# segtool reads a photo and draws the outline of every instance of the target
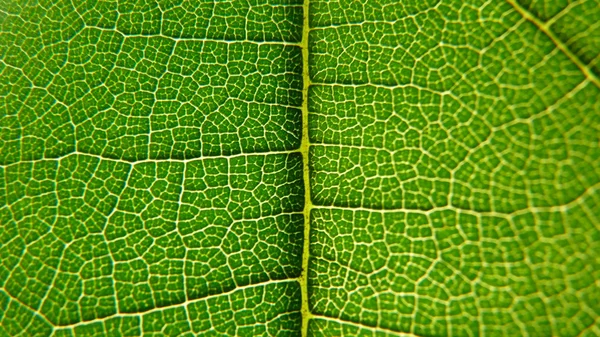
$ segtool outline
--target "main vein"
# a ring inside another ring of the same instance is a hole
[[[302,138],[300,150],[303,157],[303,177],[305,194],[304,215],[304,235],[302,259],[302,272],[300,278],[302,302],[301,312],[302,318],[302,327],[301,336],[308,336],[308,323],[311,316],[308,299],[308,279],[310,232],[310,212],[313,206],[311,201],[310,192],[309,169],[309,156],[308,113],[308,90],[310,85],[309,64],[308,59],[309,53],[308,49],[309,27],[309,0],[304,0],[303,5],[303,31],[301,44],[303,65],[302,64],[303,80],[302,124]]]

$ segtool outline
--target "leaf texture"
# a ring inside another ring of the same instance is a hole
[[[0,335],[40,336],[295,335],[300,326],[300,286],[294,279],[301,271],[304,188],[301,156],[294,152],[301,138],[302,64],[300,47],[294,45],[301,35],[302,5],[295,3],[156,1],[43,2],[3,2],[1,11],[0,62],[1,79],[0,203]]]
[[[373,0],[85,1],[4,1],[0,6],[0,336],[577,336],[600,336],[600,99],[600,7],[598,0],[416,1]]]
[[[308,95],[310,150],[310,190],[314,206],[310,218],[309,304],[312,314],[307,331],[314,336],[367,336],[392,335],[441,336],[594,336],[600,334],[599,259],[600,108],[599,99],[597,31],[598,5],[596,1],[561,2],[471,1],[318,1],[310,1],[310,90]]]

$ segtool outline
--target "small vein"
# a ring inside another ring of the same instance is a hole
[[[185,307],[196,302],[218,297],[231,295],[236,292],[245,290],[251,288],[255,288],[269,285],[270,284],[274,284],[296,282],[294,279],[285,279],[281,280],[271,280],[263,282],[236,287],[228,291],[216,294],[212,294],[202,297],[192,299],[182,302],[161,307],[157,307],[147,310],[138,312],[126,313],[118,313],[100,318],[93,319],[88,321],[82,321],[70,324],[60,325],[56,325],[54,329],[70,329],[78,326],[87,325],[95,323],[102,323],[112,318],[133,317],[138,317],[155,312],[163,311],[179,307]]]
[[[594,196],[600,188],[600,180],[585,189],[579,194],[566,203],[549,206],[534,206],[505,212],[493,211],[472,210],[456,206],[449,204],[444,206],[434,207],[429,209],[407,208],[391,208],[362,206],[332,205],[314,205],[312,209],[337,210],[342,210],[381,213],[391,213],[395,212],[402,213],[411,213],[422,214],[428,216],[434,213],[445,211],[453,211],[478,217],[491,217],[512,218],[523,214],[534,213],[561,212],[565,212],[586,202],[589,198]]]
[[[541,20],[524,8],[514,0],[506,0],[523,18],[532,23],[541,31],[549,37],[559,50],[560,50],[577,66],[587,79],[600,89],[600,78],[594,73],[590,67],[586,64],[574,53],[568,48],[568,46],[555,35],[550,28],[550,24]]]
[[[119,158],[112,158],[104,155],[100,155],[81,151],[73,151],[57,156],[39,158],[35,159],[21,160],[4,164],[0,162],[0,168],[4,168],[18,165],[26,163],[33,163],[45,161],[59,161],[72,156],[85,156],[95,158],[99,160],[106,161],[117,162],[129,165],[134,165],[146,163],[182,163],[182,164],[207,160],[226,159],[226,160],[243,157],[262,157],[274,155],[288,155],[298,153],[300,153],[298,149],[294,149],[290,150],[283,150],[259,152],[244,152],[232,154],[218,155],[207,155],[195,157],[191,157],[186,159],[168,158],[159,158],[155,159],[151,158],[147,159],[131,160]]]
[[[411,333],[401,332],[386,328],[378,327],[371,326],[359,323],[338,318],[331,317],[322,315],[313,315],[312,319],[318,320],[322,320],[336,323],[340,324],[351,325],[355,326],[359,328],[370,330],[376,332],[384,333],[391,336],[412,337],[419,337],[418,335]]]

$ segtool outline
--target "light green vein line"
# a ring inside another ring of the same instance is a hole
[[[326,316],[318,315],[314,315],[313,317],[316,321],[317,319],[336,323],[342,325],[350,325],[355,326],[358,328],[367,330],[387,334],[385,335],[404,337],[421,337],[417,335],[412,333],[401,332],[385,328],[377,327],[370,326],[358,323],[337,318],[334,318]]]
[[[55,330],[70,329],[80,326],[101,322],[101,323],[113,318],[134,317],[140,317],[151,313],[165,311],[173,308],[186,307],[191,304],[205,300],[224,296],[228,296],[236,292],[242,291],[253,288],[264,287],[270,284],[275,284],[290,283],[295,281],[288,279],[281,280],[271,280],[263,282],[241,286],[232,289],[221,293],[208,295],[184,301],[185,302],[176,303],[161,307],[155,307],[144,311],[120,313],[120,312],[107,316],[86,321],[82,321],[69,324],[58,325],[53,326]]]
[[[556,46],[560,50],[577,66],[587,79],[596,85],[596,87],[600,88],[600,78],[575,54],[554,34],[550,28],[551,25],[542,21],[529,12],[514,0],[506,0],[521,16],[532,23],[545,34],[549,37]]]
[[[235,158],[248,157],[263,157],[275,155],[288,155],[299,152],[297,150],[284,150],[280,151],[238,153],[227,155],[207,155],[189,158],[190,159],[175,159],[169,158],[151,159],[129,160],[109,157],[96,154],[77,151],[70,152],[60,156],[26,160],[21,160],[4,164],[0,164],[0,168],[14,166],[26,163],[33,163],[47,161],[59,161],[72,156],[81,156],[95,158],[99,160],[123,163],[129,165],[134,165],[146,163],[184,163],[196,162],[206,160],[224,159],[227,160]]]
[[[89,28],[102,31],[113,32],[119,34],[125,38],[161,38],[177,42],[191,41],[192,42],[214,43],[233,44],[243,44],[270,45],[299,46],[299,43],[285,41],[271,40],[260,41],[260,40],[241,39],[237,40],[233,39],[224,39],[200,37],[178,37],[160,34],[128,34],[116,29],[110,29],[98,27],[89,27]]]
[[[308,336],[308,323],[311,318],[308,295],[308,277],[310,238],[310,213],[313,206],[310,195],[309,164],[309,147],[308,122],[308,91],[310,84],[309,64],[308,60],[309,54],[308,48],[309,28],[309,0],[304,0],[303,5],[303,30],[301,43],[303,66],[302,64],[303,86],[302,117],[302,138],[300,151],[303,158],[303,176],[305,192],[304,217],[304,235],[302,259],[302,272],[299,280],[301,287],[301,311],[302,319],[301,336]]]

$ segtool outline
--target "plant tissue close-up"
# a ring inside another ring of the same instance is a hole
[[[426,337],[497,336],[600,336],[600,0],[0,0],[0,336],[80,337],[85,336],[386,336]]]

